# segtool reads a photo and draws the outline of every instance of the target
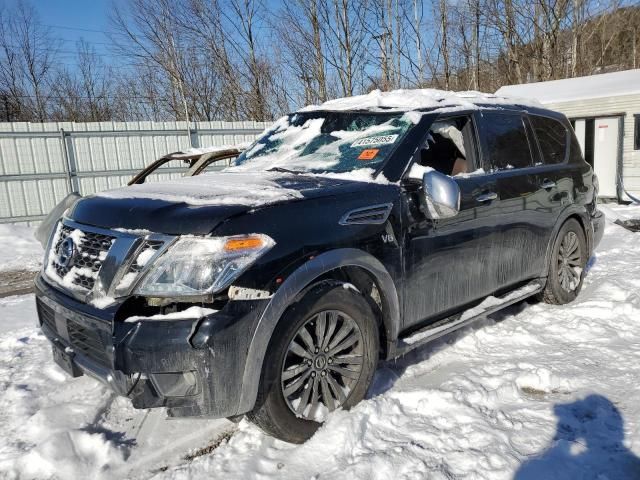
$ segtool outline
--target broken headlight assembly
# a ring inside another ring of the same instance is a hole
[[[146,296],[161,297],[195,296],[216,293],[227,287],[246,269],[275,245],[274,239],[262,234],[214,238],[192,237],[182,237],[171,246],[166,253],[157,259],[135,290],[135,294]]]

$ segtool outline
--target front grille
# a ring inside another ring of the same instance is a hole
[[[116,237],[107,235],[73,228],[67,225],[62,225],[54,242],[50,256],[50,267],[61,280],[68,282],[79,289],[89,291],[93,289],[99,271]],[[66,265],[59,263],[58,258],[63,242],[70,237],[74,240],[76,251],[71,262]]]
[[[99,334],[95,329],[85,327],[71,320],[67,320],[67,329],[71,345],[77,352],[85,355],[101,364],[109,365],[109,358],[106,352],[104,343]]]
[[[55,333],[57,333],[57,326],[55,320],[55,313],[53,309],[48,306],[39,299],[36,299],[36,306],[38,315],[43,325],[45,325],[51,330]]]

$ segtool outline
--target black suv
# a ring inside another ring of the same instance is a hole
[[[556,305],[572,301],[580,291],[588,259],[603,235],[604,217],[596,207],[597,183],[590,166],[584,160],[572,129],[564,115],[535,107],[480,99],[433,107],[310,108],[281,119],[224,171],[171,181],[130,186],[81,199],[60,220],[50,238],[43,269],[36,281],[38,313],[42,330],[52,343],[54,360],[72,376],[92,375],[132,401],[135,408],[166,407],[170,416],[234,417],[245,414],[269,434],[297,443],[309,438],[332,409],[352,407],[364,398],[379,360],[395,357],[515,302],[534,296]]]

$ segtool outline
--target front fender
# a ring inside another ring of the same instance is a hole
[[[332,270],[343,267],[353,266],[362,268],[370,273],[376,282],[382,298],[383,312],[383,320],[388,342],[393,343],[397,339],[400,322],[400,309],[396,287],[390,275],[382,263],[372,255],[362,250],[351,248],[343,248],[322,253],[299,267],[290,275],[278,289],[267,306],[259,320],[250,343],[242,381],[242,390],[239,406],[238,415],[252,410],[255,404],[264,360],[272,335],[280,319],[288,307],[302,290],[320,276]]]

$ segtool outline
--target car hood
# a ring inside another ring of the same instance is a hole
[[[285,202],[298,201],[349,192],[366,187],[367,182],[329,176],[284,174],[272,172],[247,173],[243,172],[216,172],[198,176],[182,178],[163,182],[134,185],[104,192],[84,198],[77,202],[69,214],[70,218],[78,222],[104,228],[140,229],[169,234],[207,234],[228,218],[254,209]]]

